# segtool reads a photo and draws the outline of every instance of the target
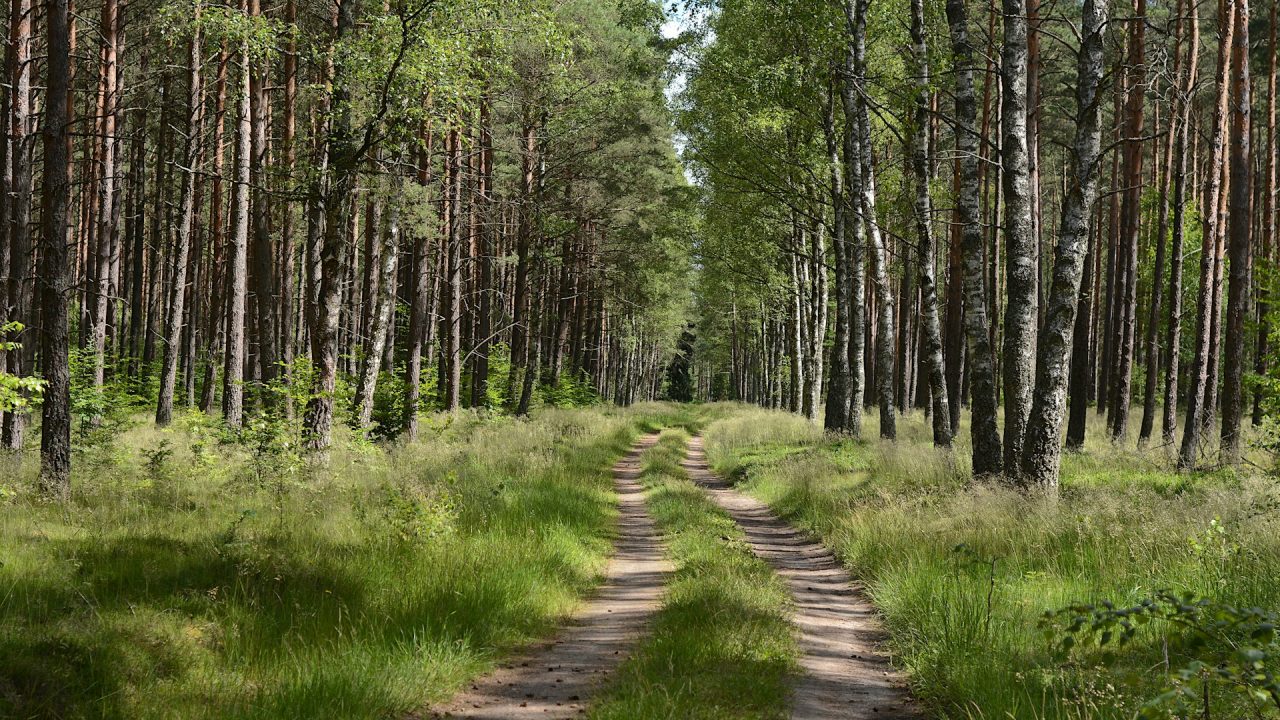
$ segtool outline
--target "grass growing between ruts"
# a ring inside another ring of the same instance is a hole
[[[446,696],[511,648],[548,633],[598,581],[611,545],[615,511],[609,468],[629,444],[645,414],[667,410],[652,406],[633,409],[544,410],[530,421],[464,415],[428,423],[418,443],[388,450],[346,437],[333,452],[329,470],[264,471],[263,460],[238,445],[219,445],[195,415],[162,432],[141,421],[111,445],[78,462],[72,503],[64,507],[42,504],[28,491],[35,459],[0,468],[0,717],[121,718],[394,718]]]
[[[689,436],[684,430],[665,430],[656,446],[645,453],[642,479],[648,491],[648,507],[663,534],[676,567],[664,604],[651,627],[651,634],[621,668],[612,685],[595,702],[588,716],[597,720],[641,720],[665,718],[720,720],[786,718],[789,680],[797,652],[788,619],[788,600],[784,586],[764,562],[752,554],[737,525],[690,481],[680,464]]]
[[[1055,502],[1028,498],[998,486],[969,483],[967,428],[953,454],[931,448],[927,424],[918,416],[900,419],[898,443],[824,438],[821,428],[795,416],[764,411],[733,412],[708,427],[705,434],[711,463],[786,517],[818,534],[863,581],[884,617],[895,657],[934,716],[952,718],[1127,719],[1170,682],[1168,670],[1183,666],[1196,652],[1158,622],[1144,627],[1109,665],[1099,651],[1076,651],[1064,662],[1036,626],[1043,613],[1073,603],[1108,599],[1125,606],[1162,589],[1191,592],[1234,606],[1280,609],[1280,536],[1276,512],[1280,497],[1272,480],[1245,473],[1177,474],[1164,447],[1142,453],[1110,444],[1100,423],[1092,428],[1084,453],[1065,456],[1061,499]],[[1243,694],[1214,687],[1208,713],[1196,712],[1196,718],[1274,717],[1252,709]],[[874,417],[863,436],[876,438]]]

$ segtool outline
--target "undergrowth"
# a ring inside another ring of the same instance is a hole
[[[1061,496],[1057,501],[1029,498],[998,485],[970,483],[968,429],[962,429],[954,452],[933,449],[927,423],[917,415],[900,420],[898,443],[825,437],[819,426],[785,413],[752,410],[732,413],[707,427],[707,449],[713,465],[790,519],[818,534],[865,583],[885,619],[894,656],[934,715],[947,718],[1130,719],[1152,699],[1188,683],[1178,672],[1205,652],[1189,633],[1167,623],[1144,624],[1122,648],[1084,643],[1062,656],[1062,628],[1041,628],[1046,611],[1105,601],[1124,608],[1167,591],[1211,600],[1213,608],[1280,608],[1280,540],[1275,521],[1280,495],[1271,480],[1244,470],[1188,474],[1176,472],[1169,447],[1139,451],[1110,444],[1099,421],[1083,453],[1065,455]],[[1216,687],[1196,718],[1271,717],[1244,693]],[[870,418],[863,437],[876,438],[875,418]]]

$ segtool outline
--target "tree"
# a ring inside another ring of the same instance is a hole
[[[951,419],[943,359],[943,349],[937,306],[937,285],[935,277],[935,245],[933,233],[933,213],[928,183],[930,175],[929,168],[928,142],[925,134],[928,126],[930,81],[924,5],[923,0],[911,0],[911,30],[916,81],[914,115],[912,120],[910,140],[915,189],[915,213],[918,242],[919,273],[924,334],[924,354],[929,376],[929,391],[932,398],[933,441],[936,446],[949,447],[952,439]]]
[[[71,442],[68,294],[73,290],[71,272],[68,221],[70,190],[70,134],[68,109],[70,100],[71,18],[68,0],[45,0],[46,45],[48,52],[44,120],[42,135],[44,159],[43,170],[41,233],[41,271],[38,276],[41,310],[40,350],[45,388],[42,409],[40,486],[43,492],[56,499],[65,499],[70,495]]]
[[[984,285],[983,240],[979,210],[978,135],[976,131],[977,109],[973,83],[973,49],[969,39],[967,13],[964,0],[947,0],[946,9],[952,44],[955,71],[956,141],[961,169],[960,187],[957,203],[963,237],[964,259],[965,326],[967,336],[971,394],[973,450],[973,471],[976,476],[988,476],[1000,473],[1003,467],[1000,435],[996,423],[996,387]]]
[[[1053,282],[1050,289],[1044,327],[1040,337],[1036,369],[1036,383],[1018,481],[1023,487],[1056,488],[1060,466],[1061,430],[1066,402],[1068,367],[1072,352],[1082,275],[1088,250],[1089,224],[1097,194],[1097,179],[1101,139],[1101,103],[1100,90],[1104,69],[1104,44],[1108,13],[1107,0],[1085,0],[1081,26],[1082,44],[1078,54],[1076,98],[1076,131],[1072,150],[1074,174],[1063,205],[1061,226],[1054,252]]]
[[[1252,292],[1250,286],[1252,213],[1251,98],[1249,58],[1249,0],[1236,0],[1232,3],[1236,28],[1231,48],[1232,68],[1231,76],[1230,167],[1228,230],[1230,270],[1227,309],[1222,397],[1221,454],[1223,462],[1230,464],[1238,463],[1241,456],[1241,420],[1244,402],[1243,385],[1245,322]]]

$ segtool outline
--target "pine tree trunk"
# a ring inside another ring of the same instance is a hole
[[[234,429],[239,429],[243,424],[244,372],[246,345],[245,325],[247,298],[247,259],[250,219],[250,192],[252,153],[252,137],[250,67],[249,45],[246,39],[240,46],[240,56],[235,163],[235,180],[232,195],[232,232],[226,251],[225,292],[227,296],[222,406],[225,424]]]
[[[1233,0],[1236,29],[1232,47],[1230,146],[1230,182],[1228,208],[1229,277],[1222,389],[1221,459],[1226,464],[1237,464],[1241,458],[1241,421],[1244,402],[1243,387],[1245,324],[1249,312],[1251,263],[1252,195],[1251,96],[1249,57],[1249,0]]]
[[[173,256],[173,271],[164,337],[165,346],[155,420],[157,424],[163,426],[171,422],[184,315],[184,303],[187,291],[189,252],[195,219],[196,186],[203,103],[200,70],[202,48],[199,22],[200,2],[194,7],[193,35],[189,43],[189,93],[183,166],[185,170],[183,180],[180,216]]]
[[[8,372],[15,377],[27,376],[34,367],[36,336],[33,309],[35,255],[30,230],[33,185],[32,176],[32,89],[31,76],[33,7],[31,0],[11,0],[9,64],[7,75],[10,83],[8,123],[9,147],[5,175],[9,180],[4,208],[10,254],[9,265],[5,269],[9,276],[8,287],[0,290],[8,293],[10,319],[24,324],[23,330],[5,339],[19,343],[21,347],[7,354]],[[20,409],[4,414],[3,447],[9,450],[22,450],[28,414]]]
[[[380,259],[378,290],[376,299],[368,299],[376,308],[368,333],[369,341],[365,354],[363,366],[356,393],[357,422],[359,428],[367,428],[371,421],[374,396],[383,358],[383,351],[387,336],[387,329],[392,320],[395,300],[394,287],[394,278],[397,272],[400,228],[398,206],[393,204],[388,213],[387,230],[383,238]]]
[[[1131,400],[1132,367],[1134,362],[1137,314],[1138,249],[1141,227],[1141,201],[1144,156],[1141,137],[1144,132],[1145,44],[1146,0],[1133,0],[1134,17],[1129,26],[1125,113],[1121,131],[1123,137],[1121,222],[1117,253],[1118,308],[1112,383],[1110,402],[1110,436],[1117,441],[1126,438]]]
[[[56,500],[66,500],[70,494],[71,448],[70,438],[71,420],[70,395],[68,298],[73,291],[68,226],[70,191],[70,132],[71,14],[68,0],[45,0],[47,64],[44,123],[42,128],[43,166],[41,229],[41,271],[38,276],[41,309],[40,352],[45,383],[42,406],[40,491]]]
[[[1181,63],[1175,95],[1178,128],[1173,138],[1173,184],[1170,250],[1170,277],[1168,289],[1168,305],[1165,374],[1162,423],[1162,439],[1165,444],[1172,444],[1175,436],[1180,366],[1182,294],[1183,242],[1185,229],[1186,181],[1188,161],[1187,145],[1191,134],[1192,95],[1198,66],[1199,42],[1199,12],[1190,12],[1190,40],[1186,60]]]
[[[1187,421],[1184,428],[1178,464],[1181,469],[1189,469],[1197,463],[1205,417],[1211,415],[1209,386],[1210,374],[1216,372],[1216,366],[1211,365],[1211,339],[1216,323],[1212,317],[1214,310],[1213,296],[1215,255],[1217,251],[1217,209],[1220,203],[1222,170],[1224,166],[1224,141],[1229,90],[1226,74],[1229,68],[1229,49],[1233,41],[1234,25],[1227,11],[1221,10],[1219,18],[1228,18],[1222,27],[1218,61],[1218,94],[1215,109],[1214,131],[1210,146],[1211,158],[1202,216],[1202,248],[1197,306],[1197,316],[1194,359],[1189,371],[1189,384],[1187,396]],[[1229,7],[1224,3],[1220,3],[1221,8]]]

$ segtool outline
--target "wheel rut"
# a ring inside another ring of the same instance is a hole
[[[430,718],[468,718],[476,720],[509,720],[573,718],[584,713],[590,699],[610,673],[617,668],[646,629],[651,618],[660,607],[671,565],[665,556],[660,535],[647,511],[640,479],[642,453],[656,443],[657,433],[644,435],[613,468],[614,485],[619,498],[618,533],[602,587],[575,614],[556,639],[500,665],[497,670],[473,682],[469,688],[428,712]]]
[[[885,637],[873,606],[828,549],[772,513],[766,505],[737,491],[709,469],[701,436],[692,437],[683,465],[690,478],[739,524],[754,552],[771,565],[787,585],[795,604],[794,624],[797,628],[803,674],[793,690],[791,718],[795,720],[827,720],[840,719],[916,720],[920,716],[910,699],[903,682],[879,647]]]

